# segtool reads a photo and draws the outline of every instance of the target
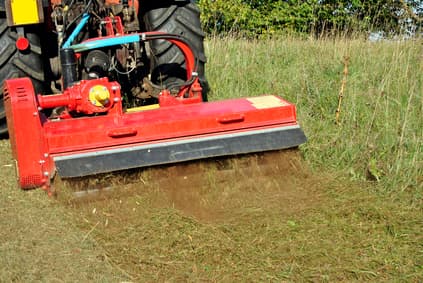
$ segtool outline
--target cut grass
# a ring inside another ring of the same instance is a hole
[[[121,195],[117,192],[107,199],[74,206],[76,215],[82,219],[80,228],[92,232],[92,236],[106,249],[114,264],[127,271],[133,280],[174,281],[265,281],[269,280],[316,281],[370,280],[383,282],[388,280],[419,281],[422,277],[420,263],[421,259],[421,206],[407,203],[408,195],[398,194],[397,200],[382,194],[369,184],[352,182],[336,176],[309,174],[307,168],[294,164],[263,178],[259,172],[249,174],[249,178],[233,178],[242,175],[243,169],[224,182],[210,181],[208,176],[191,174],[187,171],[186,175],[170,175],[171,182],[159,181],[160,186],[154,181],[144,180],[144,185],[131,185],[120,190],[132,190],[132,194]],[[280,161],[275,161],[276,166],[289,160],[282,156]],[[219,179],[219,172],[214,172],[215,179]]]
[[[322,281],[423,282],[422,113],[422,57],[421,42],[390,42],[370,43],[357,40],[306,41],[289,38],[284,40],[246,41],[230,39],[208,41],[208,78],[212,88],[211,100],[271,93],[279,94],[297,104],[299,120],[310,141],[300,149],[305,161],[292,161],[284,155],[270,163],[276,165],[271,171],[263,171],[251,165],[248,172],[240,170],[221,178],[215,167],[202,170],[194,166],[177,166],[140,173],[138,183],[122,187],[106,199],[77,203],[70,203],[50,198],[42,191],[23,192],[16,188],[8,141],[0,141],[0,281],[45,281],[60,282],[91,281],[114,282],[124,281],[145,282],[168,281],[244,282],[271,281]],[[342,108],[340,125],[335,124],[335,111],[342,78],[343,58],[347,54],[350,58],[349,74]],[[169,180],[158,180],[162,175]]]
[[[91,237],[84,238],[87,232],[77,228],[77,224],[68,210],[61,206],[53,199],[48,198],[46,193],[40,190],[22,191],[17,188],[13,163],[10,154],[10,148],[7,140],[0,140],[0,170],[1,174],[0,185],[0,282],[50,282],[99,281],[114,282],[125,279],[124,274],[113,268],[102,247]]]

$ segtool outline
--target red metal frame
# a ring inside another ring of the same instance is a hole
[[[43,125],[47,120],[39,110],[31,81],[28,78],[11,80],[5,82],[4,97],[4,102],[6,113],[8,127],[13,156],[17,163],[17,174],[19,186],[24,189],[40,187],[49,188],[50,180],[54,172],[54,165],[50,156],[44,133]]]
[[[105,17],[104,19],[104,23],[106,31],[106,34],[109,36],[122,35],[124,34],[124,28],[120,17]]]
[[[205,103],[198,100],[189,104],[177,103],[178,99],[166,94],[162,95],[164,103],[160,103],[160,108],[131,113],[122,111],[121,103],[115,103],[111,110],[101,115],[55,120],[48,119],[41,110],[43,105],[48,105],[43,100],[48,97],[36,96],[30,78],[21,78],[5,81],[5,105],[12,149],[14,157],[17,161],[19,185],[24,189],[38,187],[49,188],[51,179],[55,172],[54,156],[67,155],[110,148],[117,148],[182,139],[187,139],[204,136],[235,132],[249,131],[253,129],[260,129],[292,125],[296,125],[296,117],[295,106],[275,96],[264,96],[260,99],[272,102],[259,106],[255,105],[253,100],[247,98]],[[109,82],[103,79],[99,81],[109,88],[115,88],[117,98],[121,97],[117,82]]]

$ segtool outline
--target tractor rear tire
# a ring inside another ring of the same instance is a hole
[[[6,115],[3,100],[3,84],[5,80],[13,78],[30,77],[33,83],[36,93],[40,93],[44,88],[44,68],[41,53],[40,39],[38,35],[39,33],[36,26],[29,26],[24,28],[25,37],[29,40],[30,46],[28,50],[23,51],[19,51],[16,46],[15,43],[18,36],[14,27],[8,27],[6,18],[4,12],[0,16],[0,98],[0,138],[7,137],[7,130]]]
[[[194,50],[194,52],[198,58],[197,72],[199,76],[199,80],[203,90],[202,95],[203,101],[207,101],[207,94],[209,87],[205,75],[205,67],[206,59],[203,42],[205,36],[201,27],[199,7],[192,1],[170,0],[166,1],[146,1],[142,6],[144,10],[143,19],[146,31],[160,31],[183,36]],[[183,55],[176,46],[165,40],[155,40],[150,43],[150,47],[153,55],[151,56],[152,72],[152,79],[155,84],[167,86],[174,83],[182,83],[186,81],[186,72],[184,59]]]

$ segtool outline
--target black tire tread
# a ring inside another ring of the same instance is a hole
[[[194,50],[199,61],[197,68],[199,75],[200,82],[203,88],[203,100],[207,101],[208,84],[205,75],[205,67],[206,59],[203,42],[205,35],[201,28],[200,15],[200,11],[196,4],[191,1],[167,1],[166,4],[157,5],[155,6],[151,4],[144,14],[143,18],[147,31],[160,31],[172,34],[177,34],[183,36],[188,42]],[[183,81],[185,73],[180,70],[185,69],[184,58],[177,47],[165,40],[154,40],[150,45],[153,55],[153,65],[158,73],[162,74],[165,73],[165,78],[163,82],[156,78],[155,83],[164,83],[173,82],[177,80]],[[153,80],[155,80],[154,71],[153,72]]]
[[[2,86],[4,81],[9,78],[28,77],[32,79],[36,93],[41,92],[44,88],[44,83],[45,79],[44,74],[44,65],[41,57],[42,53],[37,27],[33,26],[25,27],[25,36],[30,42],[30,51],[23,53],[17,50],[15,43],[18,36],[17,35],[13,28],[8,27],[5,15],[0,15],[0,85]],[[7,132],[7,126],[3,101],[3,90],[0,86],[0,137],[6,136]]]

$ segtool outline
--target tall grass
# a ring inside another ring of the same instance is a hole
[[[209,60],[207,74],[211,88],[210,101],[233,97],[251,96],[266,93],[281,95],[297,105],[299,122],[310,140],[301,148],[305,157],[314,168],[340,171],[354,179],[366,179],[381,183],[388,190],[411,190],[418,194],[423,185],[423,54],[422,41],[392,41],[370,42],[364,40],[328,39],[323,40],[287,38],[251,41],[228,38],[224,39],[210,38],[206,45]],[[338,93],[342,82],[345,57],[349,57],[349,73],[342,103],[339,124],[335,124],[335,113],[338,102]]]

